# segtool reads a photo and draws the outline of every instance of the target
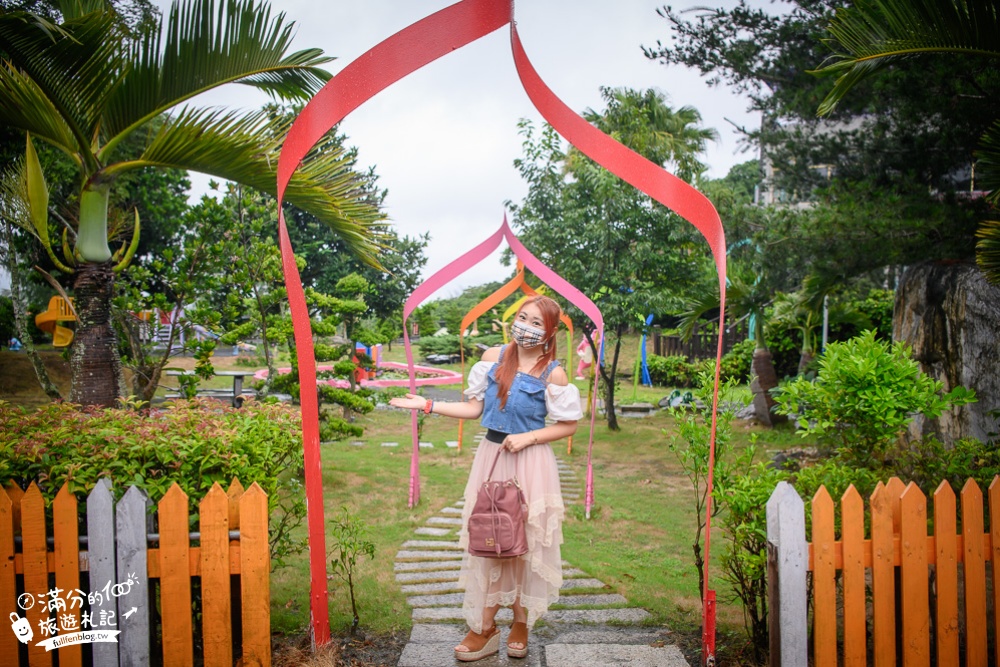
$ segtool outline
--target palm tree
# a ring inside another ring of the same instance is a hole
[[[727,314],[737,319],[749,318],[755,346],[751,365],[752,376],[751,387],[756,417],[761,423],[769,426],[784,419],[773,411],[776,403],[770,392],[779,385],[771,351],[766,346],[765,335],[766,310],[771,305],[774,295],[770,287],[759,273],[743,270],[738,265],[728,274],[726,296]],[[719,294],[707,291],[703,297],[690,301],[685,312],[681,314],[680,333],[685,339],[689,339],[704,316],[719,309]]]
[[[601,94],[608,107],[603,114],[587,109],[583,114],[586,119],[604,132],[658,165],[670,168],[679,178],[693,183],[707,168],[697,157],[705,153],[707,142],[719,140],[717,130],[698,126],[702,121],[701,114],[693,107],[685,106],[675,110],[667,102],[666,96],[652,88],[641,92],[632,89],[602,87]]]
[[[109,201],[112,184],[122,173],[143,168],[177,168],[197,171],[275,193],[277,155],[287,126],[264,111],[234,112],[186,104],[196,95],[229,83],[249,84],[285,101],[305,101],[330,77],[320,66],[331,60],[316,48],[288,54],[293,26],[280,14],[272,17],[268,4],[251,0],[229,0],[217,7],[214,0],[182,0],[174,4],[166,21],[141,35],[132,35],[108,0],[56,0],[60,24],[21,10],[0,15],[0,50],[7,56],[0,66],[0,123],[28,133],[27,158],[34,230],[56,264],[76,274],[74,286],[78,324],[71,359],[73,379],[70,401],[111,406],[119,395],[120,363],[109,313],[115,273],[129,261],[128,247],[113,253],[109,245]],[[382,218],[345,151],[316,152],[301,166],[286,195],[288,201],[318,216],[354,250],[374,264]],[[41,140],[71,157],[79,172],[79,194],[74,243],[61,262],[54,255],[47,219],[47,198],[31,140]],[[141,154],[124,155],[125,139],[141,138]]]
[[[1000,11],[995,3],[978,0],[866,0],[837,11],[828,28],[831,37],[828,41],[837,51],[816,73],[837,75],[836,84],[818,108],[819,116],[831,113],[841,99],[859,82],[905,60],[940,55],[956,55],[995,70],[1000,63]],[[994,206],[1000,202],[1000,119],[996,119],[981,137],[977,152],[978,182],[987,191],[987,200]],[[991,282],[1000,285],[1000,221],[984,221],[977,233],[980,241],[977,247],[979,266]]]
[[[773,313],[771,321],[799,331],[802,337],[798,374],[803,374],[820,351],[817,342],[816,331],[822,327],[824,306],[829,324],[850,324],[861,330],[872,327],[872,323],[866,315],[848,303],[839,301],[829,304],[827,298],[837,286],[831,278],[825,280],[816,274],[811,274],[806,277],[800,290],[790,293],[780,293],[775,297]]]

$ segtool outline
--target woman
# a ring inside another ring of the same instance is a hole
[[[391,400],[393,406],[464,419],[481,418],[488,431],[476,454],[466,489],[460,545],[468,547],[467,523],[478,492],[499,449],[503,450],[493,479],[506,479],[516,476],[522,486],[528,510],[526,530],[529,553],[516,558],[496,559],[464,555],[459,582],[465,589],[463,608],[470,631],[454,652],[459,661],[474,661],[499,652],[499,632],[493,620],[500,606],[512,606],[514,618],[507,644],[507,656],[520,658],[527,656],[528,631],[557,599],[562,582],[560,547],[564,512],[555,457],[547,443],[573,435],[582,416],[579,392],[556,361],[555,336],[561,312],[557,303],[548,297],[536,296],[525,301],[511,326],[512,344],[487,350],[470,371],[466,402],[442,402],[427,400],[413,394]],[[546,425],[546,417],[555,422]]]

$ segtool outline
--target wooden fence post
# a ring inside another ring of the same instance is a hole
[[[62,591],[61,597],[67,598],[80,588],[80,550],[78,529],[78,504],[74,495],[69,491],[68,484],[64,483],[54,499],[53,512],[54,559],[56,588]],[[70,604],[63,609],[58,609],[56,614],[60,631],[80,631],[80,609]],[[80,667],[82,663],[82,645],[76,644],[58,648],[59,667]]]
[[[14,606],[17,593],[16,585],[13,507],[13,502],[4,489],[0,486],[0,609],[3,613],[0,618],[5,621],[11,621],[7,614],[16,609],[19,616],[21,611]],[[18,655],[18,641],[13,632],[4,631],[0,631],[0,655]]]
[[[985,550],[984,539],[983,494],[974,480],[970,478],[962,488],[961,493],[962,530],[964,551],[963,566],[965,590],[965,619],[987,619]],[[967,622],[966,651],[966,664],[971,665],[986,665],[988,661],[988,652],[987,623]]]
[[[149,599],[147,551],[147,509],[149,502],[145,493],[135,486],[130,486],[116,508],[117,550],[117,565],[122,580],[135,578],[137,582],[126,595],[118,598],[118,617],[121,630],[119,637],[119,654],[122,667],[141,667],[150,664],[150,616],[151,608]]]
[[[901,517],[901,530],[900,537],[901,563],[900,567],[903,657],[903,667],[930,667],[930,628],[927,536],[927,516],[926,497],[912,481],[900,497]]]
[[[47,636],[41,629],[43,624],[50,628],[51,616],[48,606],[49,596],[47,537],[44,500],[40,490],[36,483],[32,482],[21,501],[22,533],[22,552],[24,567],[24,588],[26,593],[34,596],[34,605],[25,611],[37,639],[28,645],[29,667],[39,667],[52,665],[52,655],[37,643]]]
[[[101,592],[101,602],[90,605],[90,612],[93,620],[97,620],[100,616],[101,611],[115,613],[115,598],[104,595],[116,581],[114,502],[111,481],[103,477],[97,483],[88,497],[87,508],[89,578],[91,593]],[[99,642],[92,645],[93,664],[111,667],[118,667],[118,646],[114,643]]]
[[[806,542],[804,504],[794,488],[783,480],[777,485],[766,505],[768,550],[768,579],[770,658],[770,666],[796,667],[808,664],[807,653],[808,646],[806,573],[808,568],[808,548]]]
[[[175,482],[158,503],[159,551],[163,660],[164,667],[190,667],[194,664],[191,580],[190,574],[188,497]]]
[[[942,665],[959,664],[960,620],[958,609],[958,566],[956,514],[956,496],[948,481],[944,480],[939,485],[934,495],[935,573],[935,588],[936,662]]]
[[[843,625],[844,667],[866,667],[866,601],[864,543],[865,526],[864,501],[852,483],[841,497],[841,522],[843,566],[842,570],[844,623]]]
[[[202,638],[205,666],[223,665],[228,666],[233,664],[229,544],[229,500],[221,486],[216,481],[199,505],[201,566],[202,624]]]
[[[1000,616],[997,612],[1000,607],[1000,585],[996,582],[1000,582],[1000,476],[995,476],[988,489],[990,520],[991,550],[991,569],[993,585],[994,627],[994,638],[1000,638]],[[994,645],[994,665],[1000,661],[1000,640],[995,640]]]
[[[268,512],[267,495],[255,481],[241,498],[239,503],[241,531],[240,542],[242,606],[243,664],[271,667],[270,629],[270,557],[268,537]]]

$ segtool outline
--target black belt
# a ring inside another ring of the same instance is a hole
[[[488,429],[486,434],[485,439],[498,444],[502,444],[506,438],[510,434],[499,431],[492,429]]]

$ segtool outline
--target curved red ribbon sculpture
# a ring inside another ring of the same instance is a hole
[[[527,94],[546,121],[582,153],[691,222],[707,239],[717,267],[720,293],[720,322],[724,321],[726,256],[724,231],[718,214],[707,198],[688,184],[603,134],[562,103],[542,81],[530,62],[518,37],[511,0],[463,0],[405,28],[362,55],[329,81],[306,106],[290,130],[278,162],[279,238],[299,363],[310,551],[312,634],[317,645],[329,642],[329,629],[321,471],[320,466],[315,361],[311,330],[301,280],[295,263],[280,202],[295,169],[322,136],[356,108],[388,86],[429,63],[508,24],[515,65]],[[703,634],[704,658],[714,656],[714,591],[709,590],[711,494],[722,338],[720,329],[717,356],[708,485]]]

